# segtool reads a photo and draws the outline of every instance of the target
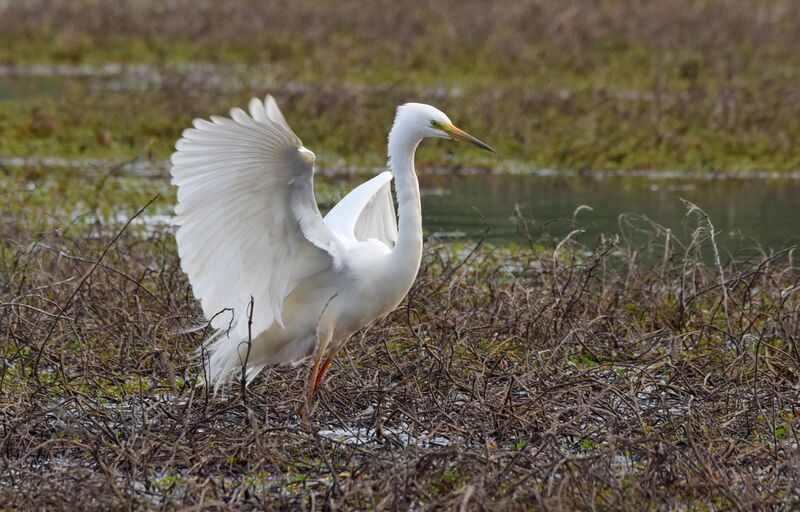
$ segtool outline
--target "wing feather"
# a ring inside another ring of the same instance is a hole
[[[385,171],[357,187],[346,196],[330,210],[324,219],[329,228],[340,240],[363,241],[370,239],[376,239],[382,242],[389,248],[393,248],[398,236],[397,220],[391,190],[392,172]]]
[[[210,121],[197,119],[182,135],[171,158],[173,182],[178,188],[178,202],[175,209],[177,229],[176,237],[182,268],[187,274],[205,315],[215,328],[226,328],[231,321],[230,315],[217,315],[227,308],[232,309],[237,335],[246,337],[248,330],[247,313],[249,302],[253,298],[252,335],[256,336],[275,322],[281,323],[282,302],[301,279],[335,265],[341,261],[343,246],[322,220],[313,194],[313,157],[289,127],[272,97],[268,96],[263,102],[255,98],[249,102],[249,114],[238,107],[230,110],[230,117],[211,116]]]

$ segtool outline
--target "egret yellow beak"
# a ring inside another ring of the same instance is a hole
[[[487,144],[451,124],[439,123],[438,127],[449,135],[452,139],[457,140],[471,144],[480,148],[491,152],[495,152],[495,150]]]

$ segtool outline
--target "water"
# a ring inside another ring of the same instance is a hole
[[[640,214],[671,230],[680,238],[686,240],[695,223],[686,219],[687,208],[679,198],[684,198],[702,208],[710,217],[718,233],[720,245],[730,251],[756,245],[777,250],[800,243],[800,180],[758,179],[702,180],[655,179],[618,177],[608,178],[586,177],[539,177],[511,175],[492,175],[488,176],[422,176],[421,181],[424,227],[429,234],[447,238],[477,238],[486,233],[488,241],[500,244],[524,242],[522,225],[514,219],[520,214],[528,220],[528,227],[534,237],[543,234],[563,237],[577,227],[586,230],[581,239],[590,245],[600,233],[611,234],[621,232],[620,216],[624,214]],[[579,212],[573,225],[573,213],[582,204],[590,207]]]
[[[526,228],[534,238],[544,234],[561,238],[578,227],[586,231],[579,238],[590,246],[600,233],[612,234],[621,232],[620,215],[640,214],[671,230],[680,239],[686,240],[694,224],[686,220],[686,208],[679,198],[693,202],[707,212],[718,231],[720,246],[730,251],[757,245],[776,250],[800,243],[800,179],[706,179],[699,174],[681,171],[657,176],[624,177],[596,174],[586,177],[571,172],[566,176],[509,175],[421,176],[424,228],[430,237],[446,240],[485,238],[495,244],[524,243]],[[128,66],[109,64],[104,66],[0,66],[0,100],[58,96],[70,85],[89,86],[93,95],[112,90],[136,90],[158,87],[166,74],[177,73],[197,86],[238,91],[248,87],[264,89],[265,83],[247,84],[241,80],[254,76],[250,68],[193,64],[166,69],[144,65]],[[125,171],[148,179],[166,177],[168,165],[159,161],[131,164]],[[35,164],[50,167],[68,167],[107,168],[110,164],[104,161],[73,162],[60,159],[43,159]],[[271,89],[295,91],[308,85],[285,82],[269,84]],[[0,155],[0,167],[23,165],[24,161],[11,155]],[[425,91],[429,95],[459,96],[459,90]],[[646,99],[638,93],[620,91],[623,97]],[[579,211],[573,223],[573,213],[582,204],[590,208]],[[364,178],[345,178],[353,186]],[[691,173],[692,179],[680,178]],[[518,217],[526,219],[524,227]]]
[[[424,230],[428,237],[441,240],[474,240],[485,237],[488,242],[501,245],[526,243],[528,234],[536,240],[543,235],[560,238],[577,229],[583,230],[578,239],[591,246],[600,233],[634,235],[636,226],[648,230],[637,237],[641,241],[654,231],[641,216],[671,231],[674,237],[685,242],[696,225],[695,219],[687,219],[687,207],[680,198],[694,203],[708,214],[718,234],[719,245],[728,252],[759,246],[765,249],[778,250],[800,244],[800,179],[768,178],[712,179],[689,173],[693,178],[676,178],[677,173],[629,176],[601,173],[584,176],[573,173],[531,172],[524,174],[477,174],[465,175],[424,174],[420,178]],[[109,161],[90,159],[82,160],[0,157],[0,167],[30,166],[48,168],[52,174],[66,168],[79,168],[90,177],[117,163]],[[168,163],[144,161],[122,167],[120,173],[160,182],[164,198],[169,196]],[[372,176],[363,174],[343,174],[328,170],[319,173],[318,182],[335,181],[339,191],[346,192]],[[169,208],[145,220],[152,225],[168,224]],[[318,198],[327,204],[339,197],[321,185]],[[129,212],[122,212],[117,220],[126,219]]]

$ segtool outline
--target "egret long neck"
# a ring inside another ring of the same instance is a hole
[[[394,176],[398,204],[399,226],[398,239],[393,252],[404,263],[412,264],[415,276],[421,259],[422,249],[422,235],[421,208],[419,186],[414,167],[414,154],[421,139],[402,132],[396,125],[389,134],[389,164]]]

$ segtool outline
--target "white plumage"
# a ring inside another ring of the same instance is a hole
[[[331,356],[351,334],[397,307],[415,279],[423,248],[418,184],[413,165],[413,153],[423,137],[458,138],[487,149],[491,148],[454,127],[443,113],[428,105],[410,104],[400,107],[388,142],[391,169],[358,186],[322,219],[313,192],[314,156],[292,131],[271,96],[262,101],[254,98],[249,105],[249,113],[234,107],[229,118],[212,116],[210,121],[196,119],[193,127],[184,131],[171,158],[173,183],[178,189],[176,209],[177,244],[181,262],[205,315],[216,331],[208,341],[207,378],[217,387],[246,365],[248,381],[267,365],[287,364],[314,354],[315,364],[309,388],[311,394],[322,375],[316,375],[322,355]],[[391,191],[391,180],[395,177],[400,215],[399,231]]]
[[[374,238],[384,243],[387,247],[392,248],[397,240],[397,221],[391,191],[392,172],[386,171],[358,186],[329,211],[324,220],[327,225],[338,237],[341,241],[349,244]]]

